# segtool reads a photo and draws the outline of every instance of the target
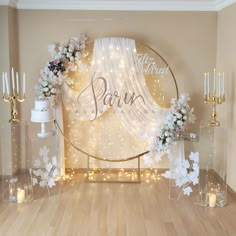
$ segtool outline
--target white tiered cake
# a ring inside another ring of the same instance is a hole
[[[53,132],[46,132],[45,127],[45,122],[47,122],[51,121],[55,119],[55,113],[51,105],[50,100],[36,100],[34,109],[31,110],[31,121],[34,122],[40,122],[41,124],[41,131],[38,133],[38,137],[44,138],[45,137],[52,133]]]
[[[55,118],[54,113],[51,107],[50,101],[48,100],[36,100],[34,109],[31,110],[31,121],[34,122],[47,122],[53,120]]]

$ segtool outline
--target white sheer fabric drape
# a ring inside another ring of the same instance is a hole
[[[141,139],[145,139],[153,135],[154,132],[163,125],[167,110],[162,108],[155,102],[146,85],[142,66],[138,63],[135,42],[134,40],[125,38],[101,38],[94,41],[93,61],[90,70],[90,84],[79,94],[71,89],[65,84],[63,91],[63,102],[65,103],[66,109],[70,111],[80,120],[91,120],[101,115],[112,103],[112,107],[123,126],[133,135]]]

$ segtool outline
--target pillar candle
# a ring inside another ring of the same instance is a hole
[[[25,191],[23,189],[19,188],[17,188],[17,203],[23,203],[25,200]]]
[[[216,205],[216,194],[214,193],[210,193],[209,196],[209,207],[215,207]]]

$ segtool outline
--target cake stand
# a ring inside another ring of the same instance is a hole
[[[45,122],[41,122],[41,129],[39,133],[37,135],[38,137],[43,138],[47,137],[47,136],[52,134],[54,132],[50,131],[46,131],[46,129]],[[53,121],[53,118],[52,120],[49,120],[46,122]]]
[[[38,137],[43,138],[47,137],[47,136],[52,134],[54,132],[52,131],[46,131],[46,128],[45,123],[55,120],[53,118],[49,119],[43,119],[41,120],[37,118],[34,119],[32,116],[31,119],[32,122],[41,123],[41,129],[39,133],[37,135]]]

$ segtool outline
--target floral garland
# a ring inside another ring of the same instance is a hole
[[[185,94],[181,94],[179,100],[175,99],[175,98],[170,101],[172,105],[169,112],[167,116],[167,119],[164,126],[161,130],[160,134],[157,138],[156,143],[158,152],[159,151],[165,151],[169,150],[170,146],[175,139],[185,131],[188,125],[188,124],[192,124],[195,122],[196,118],[194,114],[193,115],[194,109],[189,106],[188,101],[190,100],[189,96]]]
[[[55,99],[58,94],[59,94],[60,90],[60,86],[65,82],[71,85],[72,81],[69,76],[69,71],[76,71],[81,62],[81,59],[87,56],[86,47],[86,43],[87,37],[83,34],[76,37],[72,37],[67,44],[63,43],[62,45],[58,44],[49,44],[48,49],[52,58],[52,60],[45,65],[41,71],[41,75],[39,80],[38,91],[38,95],[40,99],[46,99],[51,97]]]
[[[158,151],[155,159],[157,162],[161,160],[161,158],[165,153],[169,153],[170,146],[184,133],[188,125],[194,123],[196,118],[194,114],[194,109],[189,106],[188,102],[190,99],[187,94],[181,94],[178,100],[174,98],[171,101],[171,107],[167,115],[167,118],[164,125],[157,133],[153,139],[151,140],[149,150],[152,151]],[[153,163],[152,158],[148,154],[144,156],[144,163],[150,167]]]

